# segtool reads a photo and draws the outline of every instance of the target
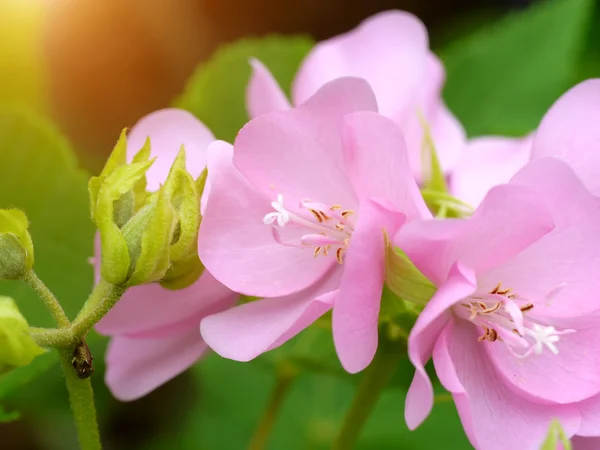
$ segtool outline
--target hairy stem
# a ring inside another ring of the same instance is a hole
[[[65,378],[71,406],[74,416],[81,450],[101,450],[101,445],[93,394],[92,386],[89,378],[82,379],[77,374],[73,366],[73,360],[76,349],[71,348],[60,350],[60,355],[61,363]]]
[[[102,280],[95,287],[91,295],[71,326],[71,330],[73,335],[78,337],[82,337],[108,313],[121,297],[127,289],[125,286],[113,285]]]
[[[256,429],[247,450],[264,450],[267,446],[269,438],[279,410],[292,383],[296,375],[296,371],[294,368],[285,366],[280,369],[277,376],[276,384],[273,390],[266,409]]]
[[[60,304],[56,298],[39,277],[35,273],[32,269],[22,277],[22,280],[30,286],[42,300],[47,308],[51,313],[59,328],[64,328],[69,326],[70,324],[69,320]]]
[[[347,413],[341,429],[332,447],[333,450],[350,450],[355,447],[361,432],[364,426],[374,409],[381,393],[390,380],[396,369],[401,356],[405,353],[406,347],[404,341],[392,340],[384,337],[384,333],[380,333],[381,340],[378,351],[373,361],[365,371],[359,385],[351,406]]]

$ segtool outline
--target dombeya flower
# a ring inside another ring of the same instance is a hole
[[[246,361],[285,342],[333,307],[333,331],[336,348],[343,366],[350,372],[360,371],[370,363],[377,347],[378,316],[384,279],[384,231],[391,235],[405,222],[430,216],[408,164],[406,144],[401,130],[390,120],[376,113],[377,105],[373,91],[363,79],[340,78],[326,84],[304,103],[292,110],[264,114],[249,122],[239,133],[233,146],[223,142],[212,143],[209,150],[209,168],[211,189],[199,235],[199,254],[205,266],[215,277],[233,290],[255,297],[267,297],[203,319],[201,329],[204,339],[217,353],[229,358]]]
[[[188,368],[208,350],[200,335],[198,326],[203,316],[228,308],[236,302],[237,295],[215,280],[208,272],[204,271],[198,279],[186,288],[175,290],[168,289],[157,283],[146,284],[130,288],[116,305],[96,326],[100,333],[112,336],[106,356],[107,367],[106,381],[113,394],[121,400],[131,400],[141,397]],[[167,109],[150,114],[138,122],[128,135],[127,158],[129,162],[150,137],[151,156],[157,158],[147,173],[147,188],[151,191],[157,191],[167,178],[182,145],[184,146],[188,172],[194,178],[200,177],[205,167],[207,146],[214,139],[209,130],[189,113],[181,110]],[[96,243],[96,276],[99,280],[100,246],[98,237]]]
[[[423,367],[431,355],[440,381],[453,396],[468,437],[477,449],[492,450],[509,448],[538,449],[553,418],[558,419],[570,437],[586,426],[585,401],[600,393],[600,358],[597,293],[599,288],[600,242],[597,238],[600,216],[596,198],[589,193],[570,167],[556,158],[540,158],[519,171],[509,184],[492,188],[471,218],[462,220],[424,221],[407,224],[397,235],[395,241],[426,276],[439,287],[420,315],[409,337],[409,356],[417,371],[406,400],[406,421],[414,429],[429,414],[433,401],[431,384]]]
[[[427,30],[421,21],[410,13],[399,11],[386,11],[370,17],[353,30],[317,44],[306,57],[297,74],[292,87],[293,105],[299,105],[307,100],[326,83],[339,77],[352,76],[364,78],[371,86],[375,94],[381,114],[391,119],[402,128],[405,137],[410,164],[419,182],[428,176],[429,163],[423,167],[423,130],[419,118],[421,114],[430,126],[442,167],[447,171],[451,169],[463,147],[465,138],[462,127],[441,100],[441,91],[445,77],[444,69],[440,60],[429,50]],[[253,74],[247,89],[247,108],[251,117],[270,112],[290,109],[290,103],[266,67],[257,60],[252,60]]]

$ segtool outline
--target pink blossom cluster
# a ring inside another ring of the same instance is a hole
[[[202,200],[203,217],[197,249],[206,271],[193,286],[173,292],[154,284],[132,288],[98,326],[99,331],[112,337],[107,356],[107,383],[119,399],[136,399],[185,370],[211,348],[223,357],[246,362],[284,343],[331,310],[333,341],[342,366],[352,374],[370,365],[378,345],[379,310],[386,270],[384,231],[438,289],[418,317],[408,339],[408,352],[416,372],[406,399],[405,419],[412,430],[425,420],[433,406],[433,387],[424,367],[431,358],[442,385],[452,394],[467,436],[477,450],[538,449],[553,418],[558,419],[569,437],[575,436],[576,450],[600,447],[600,394],[600,157],[600,80],[588,80],[571,89],[552,106],[534,133],[521,139],[490,137],[467,139],[461,125],[441,101],[445,69],[429,48],[427,31],[419,20],[406,12],[392,11],[374,16],[350,32],[317,44],[304,60],[293,83],[291,103],[268,70],[259,60],[251,60],[253,71],[247,90],[247,109],[252,119],[240,130],[233,144],[215,140],[209,130],[189,113],[172,109],[159,111],[139,121],[128,140],[132,155],[150,135],[153,155],[159,157],[149,174],[149,188],[157,189],[182,143],[186,147],[189,171],[195,176],[208,166],[208,181]],[[423,121],[427,123],[452,194],[475,207],[472,216],[452,219],[433,218],[419,190],[431,172],[422,159]],[[239,294],[260,298],[237,305]]]

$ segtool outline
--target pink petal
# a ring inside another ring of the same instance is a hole
[[[202,336],[210,347],[223,357],[240,361],[248,361],[271,349],[278,347],[314,322],[318,318],[330,310],[338,295],[338,287],[340,271],[334,268],[324,281],[309,289],[290,296],[257,300],[208,317],[202,320],[200,329]]]
[[[105,379],[108,386],[115,397],[122,401],[130,401],[140,398],[181,373],[195,363],[207,351],[207,346],[201,338],[197,327],[185,329],[179,334],[166,339],[136,339],[119,336],[111,339],[107,350],[106,359],[107,369]]]
[[[501,280],[504,286],[535,305],[533,312],[536,316],[548,318],[581,316],[600,309],[597,299],[597,293],[600,289],[600,279],[597,275],[600,264],[600,241],[597,236],[600,225],[600,211],[595,197],[588,192],[569,166],[556,158],[540,158],[530,163],[515,176],[511,183],[537,191],[546,207],[551,211],[556,227],[553,231],[525,250],[492,270],[479,280],[486,285],[494,285]]]
[[[319,280],[335,262],[330,258],[314,258],[311,250],[289,247],[279,244],[273,237],[271,227],[263,223],[263,217],[273,210],[270,204],[271,200],[256,191],[240,174],[231,163],[233,149],[230,145],[219,141],[209,147],[208,165],[211,176],[211,191],[200,229],[198,247],[201,260],[214,277],[234,291],[255,296],[281,296],[300,291]]]
[[[350,180],[360,201],[369,197],[388,202],[405,214],[408,220],[432,217],[424,202],[409,165],[406,144],[401,130],[390,120],[381,115],[371,112],[358,112],[344,117],[344,140],[343,151]]]
[[[502,343],[487,344],[486,348],[498,374],[504,377],[505,383],[511,385],[525,396],[557,403],[569,403],[583,400],[600,393],[600,380],[598,376],[600,372],[600,347],[596,344],[600,339],[600,327],[588,329],[580,329],[573,333],[561,335],[560,341],[555,344],[559,351],[558,356],[545,349],[541,356],[533,354],[524,359],[516,359]],[[557,322],[551,324],[558,329],[562,329]]]
[[[440,333],[451,316],[449,308],[474,292],[476,288],[475,274],[467,268],[454,265],[447,279],[439,288],[419,316],[409,336],[408,343],[408,349],[409,357],[416,369],[414,377],[406,397],[405,418],[408,428],[414,430],[424,421],[431,411],[433,404],[433,388],[424,367],[432,354],[435,343]]]
[[[552,217],[544,204],[531,189],[520,186],[503,185],[493,188],[470,219],[463,220],[451,219],[443,220],[417,221],[409,223],[400,230],[395,239],[395,243],[406,252],[410,259],[425,276],[438,285],[446,278],[452,265],[457,261],[474,270],[479,275],[511,258],[551,231],[553,227]]]
[[[129,289],[123,297],[95,327],[98,332],[105,335],[135,335],[151,332],[155,333],[166,327],[178,326],[181,321],[194,321],[197,325],[203,316],[219,311],[234,304],[238,296],[216,280],[211,274],[206,271],[198,281],[185,289],[177,290],[168,290],[156,283],[138,286]]]
[[[343,76],[354,76],[366,79],[374,89],[381,112],[387,116],[392,116],[408,106],[412,106],[425,73],[428,48],[428,37],[424,25],[412,14],[400,11],[388,11],[373,16],[363,22],[354,30],[317,44],[304,61],[298,73],[293,88],[294,103],[299,104],[305,101],[327,82]]]
[[[600,394],[579,403],[579,407],[582,417],[582,423],[577,433],[581,436],[600,436]]]
[[[566,432],[571,437],[577,430],[580,423],[580,416],[575,405],[559,405],[535,403],[518,396],[507,386],[487,359],[484,346],[476,340],[478,336],[476,327],[464,320],[455,320],[449,333],[443,333],[435,347],[433,357],[436,368],[444,366],[444,370],[437,372],[443,385],[453,393],[462,397],[459,413],[465,427],[482,450],[527,449],[537,449],[545,439],[551,419],[558,418]]]
[[[249,116],[254,118],[266,113],[289,110],[291,106],[287,98],[277,82],[269,70],[263,63],[253,57],[250,61],[252,68],[252,74],[246,90],[246,103]]]
[[[405,135],[408,148],[409,161],[417,181],[421,183],[429,177],[430,167],[430,160],[423,166],[423,148],[424,130],[419,115],[422,115],[430,129],[438,158],[442,167],[446,172],[453,168],[466,143],[465,131],[459,122],[443,103],[441,96],[445,75],[443,64],[433,53],[427,51],[426,60],[426,69],[413,103],[390,117],[400,126]]]
[[[361,204],[360,213],[343,265],[343,274],[340,285],[340,295],[333,311],[332,321],[333,335],[337,353],[344,368],[352,374],[362,370],[373,360],[378,344],[378,320],[381,296],[385,277],[385,251],[383,229],[392,235],[406,219],[403,213],[389,210],[377,203],[368,200]]]
[[[377,106],[371,89],[364,80],[353,78],[344,78],[332,81],[324,86],[304,104],[293,110],[263,115],[249,122],[240,132],[235,142],[234,166],[259,190],[267,194],[271,201],[275,200],[278,194],[283,194],[284,200],[293,206],[302,200],[308,198],[329,205],[340,204],[347,209],[353,209],[357,204],[351,187],[344,172],[340,129],[344,115],[361,110],[376,110]]]
[[[572,449],[575,450],[598,450],[600,447],[600,437],[587,437],[575,436],[571,439]]]
[[[151,138],[151,157],[158,157],[147,173],[147,186],[150,191],[156,190],[165,181],[171,166],[180,149],[181,145],[185,146],[188,170],[194,177],[198,177],[206,166],[206,150],[208,146],[215,138],[209,129],[189,112],[172,108],[155,111],[141,119],[132,129],[128,136],[128,155],[130,159],[142,148],[147,138]]]
[[[600,79],[590,79],[575,86],[560,98],[546,114],[541,123],[534,139],[532,154],[533,158],[552,155],[560,157],[571,166],[590,191],[595,195],[600,195],[600,162],[598,148],[600,148],[600,129],[598,125],[600,118]]]
[[[515,173],[523,167],[529,160],[532,141],[531,137],[520,139],[513,139],[497,137],[485,137],[471,140],[463,151],[451,175],[451,191],[454,196],[474,206],[478,206],[490,189],[498,185],[508,183]]]

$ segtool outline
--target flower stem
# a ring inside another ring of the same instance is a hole
[[[381,332],[380,337],[381,341],[376,356],[365,372],[358,387],[350,409],[347,413],[341,429],[332,447],[333,450],[350,450],[355,447],[363,427],[367,421],[375,407],[380,395],[394,373],[401,357],[405,353],[406,347],[403,341],[389,339]]]
[[[101,450],[101,445],[99,432],[96,415],[92,386],[89,378],[84,379],[80,379],[72,365],[74,349],[64,349],[60,351],[61,364],[65,377],[71,406],[74,416],[81,450]]]
[[[110,284],[102,279],[94,288],[88,299],[74,321],[71,328],[74,336],[82,337],[105,316],[121,297],[126,292],[127,286],[116,285]]]
[[[42,300],[47,308],[51,313],[59,328],[64,328],[69,326],[70,322],[62,307],[56,298],[39,277],[35,273],[33,270],[29,270],[21,279],[30,286]]]
[[[266,409],[256,429],[247,450],[264,450],[268,443],[269,438],[279,410],[284,400],[288,390],[291,385],[293,380],[297,374],[296,369],[290,366],[284,366],[278,372],[276,384],[273,390]]]

